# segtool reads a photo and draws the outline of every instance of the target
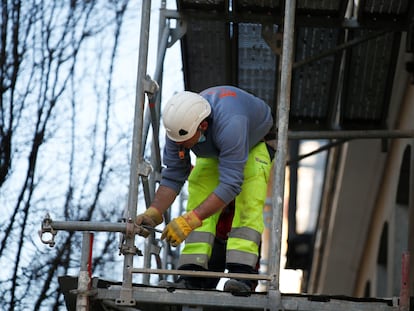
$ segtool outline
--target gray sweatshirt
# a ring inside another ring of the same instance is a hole
[[[205,133],[206,138],[204,142],[195,144],[191,150],[197,157],[214,158],[219,159],[219,184],[213,192],[227,204],[235,198],[240,192],[244,178],[243,173],[250,149],[256,145],[268,132],[273,124],[270,107],[262,100],[242,90],[232,86],[216,86],[199,93],[211,104],[211,113],[207,120],[209,125]],[[171,188],[179,193],[191,170],[190,150],[184,149],[184,159],[180,159],[179,152],[181,148],[178,144],[166,137],[166,142],[164,147],[162,177],[160,184]]]

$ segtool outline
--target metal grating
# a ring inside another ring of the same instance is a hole
[[[294,56],[296,63],[332,51],[329,55],[296,67],[292,74],[292,86],[289,124],[292,129],[315,129],[328,130],[334,127],[366,129],[383,128],[385,124],[397,56],[399,38],[401,29],[407,28],[406,23],[407,17],[414,13],[414,1],[406,0],[393,1],[373,0],[361,0],[354,10],[358,15],[358,22],[353,19],[344,24],[348,0],[297,0]],[[197,10],[182,10],[188,23],[188,31],[182,41],[185,85],[188,90],[200,91],[213,85],[224,84],[233,84],[245,89],[264,99],[275,111],[278,91],[278,66],[279,58],[263,38],[262,25],[278,27],[279,20],[275,17],[284,10],[284,2],[280,0],[196,1],[178,1],[181,8],[199,7]],[[382,29],[396,32],[383,37],[348,47],[346,43],[376,30]],[[341,56],[346,55],[345,61],[341,66]],[[224,11],[214,13],[217,8]],[[277,40],[275,35],[271,40]],[[336,53],[332,52],[337,47]]]
[[[408,26],[412,22],[411,18],[414,12],[414,1],[410,0],[391,0],[387,1],[381,0],[361,0],[358,7],[358,20],[361,25],[373,28],[384,28],[384,27],[400,29]]]
[[[226,1],[224,0],[181,0],[179,1],[177,0],[177,6],[179,10],[185,10],[189,9],[198,10],[213,10],[222,11],[226,10]]]
[[[297,8],[298,10],[302,10],[307,9],[305,10],[320,11],[337,11],[341,8],[341,3],[345,1],[341,0],[322,0],[318,1],[312,0],[298,0],[297,3]]]
[[[332,94],[333,86],[338,78],[337,72],[334,72],[335,53],[297,68],[293,73],[292,82],[290,117],[291,121],[295,124],[299,124],[308,123],[317,124],[325,123],[328,117],[329,107]],[[338,29],[324,28],[298,28],[297,33],[295,56],[296,61],[302,61],[319,54],[326,50],[332,49],[338,45],[339,32]]]
[[[297,24],[300,25],[312,24],[315,27],[331,27],[340,27],[340,26],[344,19],[346,8],[347,8],[348,0],[321,0],[317,1],[313,0],[298,0],[297,3],[296,14],[297,12]]]
[[[187,89],[198,92],[215,85],[226,84],[229,82],[229,67],[227,54],[229,49],[229,33],[228,25],[224,22],[220,21],[216,21],[188,19],[187,33],[182,41],[183,47],[183,60],[185,76],[185,85]]]
[[[266,102],[273,107],[275,106],[275,92],[276,84],[277,62],[277,58],[270,48],[261,36],[262,26],[258,24],[238,24],[238,83],[239,87],[243,88],[261,98]]]
[[[398,48],[399,38],[399,34],[395,33],[388,33],[360,44],[352,48],[349,53],[347,77],[345,83],[345,98],[343,108],[343,126],[365,126],[370,125],[376,127],[380,127],[384,125],[386,115],[390,96],[389,91],[392,85],[392,80],[394,72],[390,69],[395,66],[396,57],[395,52]],[[366,35],[370,31],[364,30],[353,30],[352,35],[358,37]]]
[[[381,0],[367,0],[362,3],[362,8],[363,12],[367,13],[372,14],[402,15],[406,13],[409,7],[409,3],[413,0],[391,0],[387,1]]]
[[[256,13],[281,14],[280,13],[282,9],[282,1],[280,0],[239,0],[237,1],[233,1],[233,10],[238,11],[236,12],[244,11],[248,11]]]

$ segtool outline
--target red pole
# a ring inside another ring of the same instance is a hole
[[[92,233],[91,232],[89,237],[90,239],[89,247],[88,262],[88,273],[91,280],[92,277],[92,262],[93,248],[94,234]]]
[[[89,232],[84,232],[83,235],[82,246],[81,263],[78,280],[77,296],[76,305],[76,311],[89,311],[89,300],[88,291],[90,290],[92,269],[92,255],[93,233]]]
[[[410,256],[409,252],[404,252],[402,255],[401,284],[400,297],[399,310],[402,311],[408,311],[410,308],[410,303],[409,274],[409,270]]]

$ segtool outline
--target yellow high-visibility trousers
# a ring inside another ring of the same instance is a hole
[[[226,256],[226,263],[233,263],[247,265],[255,267],[258,261],[260,241],[264,226],[263,219],[263,209],[267,188],[267,184],[272,163],[265,142],[261,142],[250,150],[244,170],[244,180],[241,191],[235,198],[235,211],[231,230],[228,237]],[[220,213],[219,212],[203,220],[202,226],[193,231],[187,238],[183,249],[181,253],[178,266],[189,264],[195,264],[207,269],[213,246],[216,228]],[[218,159],[213,158],[197,158],[196,163],[188,179],[188,187],[189,195],[187,205],[187,211],[191,211],[198,206],[212,193],[219,183]]]

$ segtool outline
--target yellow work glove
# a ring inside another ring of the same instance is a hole
[[[139,229],[137,232],[140,236],[147,237],[150,233],[150,231],[139,226],[143,225],[147,225],[153,227],[157,226],[163,222],[163,217],[161,213],[157,208],[150,206],[144,213],[137,216],[135,222],[135,223]]]
[[[194,211],[191,211],[170,221],[170,222],[165,228],[162,234],[161,239],[166,239],[171,245],[176,246],[183,242],[187,237],[190,233],[192,231],[196,228],[201,226],[202,222],[198,216]]]

